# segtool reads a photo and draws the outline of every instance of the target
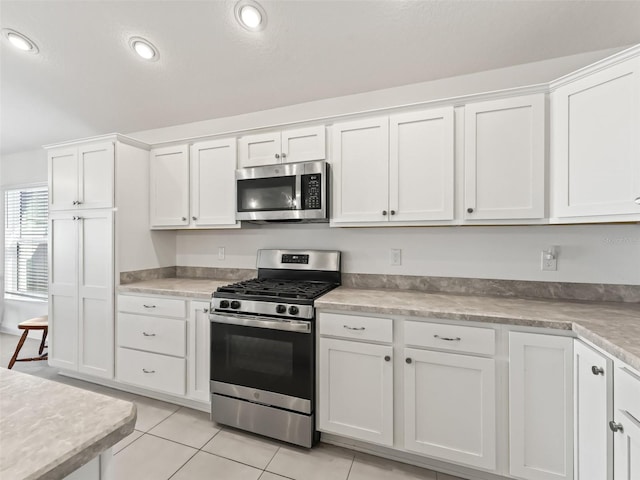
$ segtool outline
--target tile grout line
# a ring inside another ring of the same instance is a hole
[[[199,450],[196,450],[177,470],[167,478],[167,480],[171,480],[180,470],[184,468],[186,464],[190,462],[199,452]]]
[[[352,459],[349,469],[349,470],[346,477],[345,476],[345,480],[348,480],[352,470],[353,466],[355,462],[356,455],[354,452]]]

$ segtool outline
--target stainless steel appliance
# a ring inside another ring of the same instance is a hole
[[[259,250],[257,260],[258,278],[221,287],[212,295],[210,315],[211,327],[211,348],[210,382],[212,410],[212,419],[217,422],[310,448],[320,438],[315,428],[315,320],[314,299],[340,285],[340,251],[288,250]]]
[[[327,222],[329,213],[328,204],[328,196],[329,164],[324,161],[314,161],[310,162],[289,163],[240,169],[236,171],[237,200],[236,219],[241,220],[259,222]]]

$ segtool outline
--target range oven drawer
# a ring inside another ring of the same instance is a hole
[[[117,365],[117,377],[119,381],[175,395],[184,395],[186,388],[186,359],[172,357],[153,353],[143,352],[126,348],[118,348]]]

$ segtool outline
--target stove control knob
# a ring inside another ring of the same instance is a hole
[[[231,301],[230,305],[232,309],[239,309],[241,304],[239,301],[235,300],[233,301]]]
[[[286,312],[286,310],[287,310],[285,305],[277,305],[276,307],[276,311],[278,314],[282,314]]]
[[[227,300],[221,300],[219,306],[220,308],[225,309],[229,308],[229,301]]]
[[[289,310],[289,314],[293,315],[297,315],[299,312],[299,311],[298,307],[294,306],[290,306],[288,312]]]

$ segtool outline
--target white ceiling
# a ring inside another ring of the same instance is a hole
[[[254,34],[239,27],[233,16],[234,0],[200,1],[52,1],[0,0],[0,26],[23,32],[38,44],[41,53],[34,56],[12,49],[2,37],[0,55],[0,138],[2,154],[38,148],[43,144],[116,131],[125,133],[245,113],[297,103],[425,81],[596,50],[640,43],[640,1],[536,1],[260,0],[268,15],[267,29]],[[147,37],[160,51],[159,62],[145,62],[135,57],[126,42],[132,35]]]

